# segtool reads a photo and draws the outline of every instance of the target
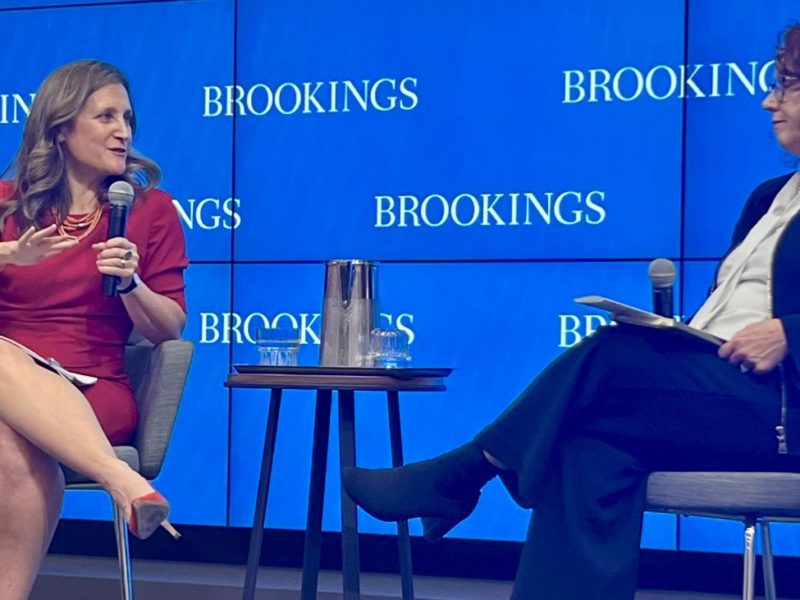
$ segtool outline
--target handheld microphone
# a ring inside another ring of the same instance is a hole
[[[108,188],[109,210],[109,225],[107,239],[125,236],[127,226],[128,212],[134,198],[134,189],[127,181],[116,181]],[[117,289],[119,281],[119,277],[111,275],[102,275],[102,296],[107,297],[117,296]]]
[[[663,258],[659,258],[652,261],[648,268],[648,275],[653,287],[653,312],[664,317],[673,318],[674,314],[673,291],[673,284],[676,273],[675,265],[670,260]]]

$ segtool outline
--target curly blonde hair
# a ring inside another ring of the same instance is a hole
[[[14,194],[4,205],[0,221],[1,229],[9,215],[16,213],[21,232],[32,225],[38,228],[45,226],[55,218],[59,222],[69,214],[71,197],[67,181],[64,151],[56,136],[64,128],[71,128],[89,96],[99,89],[112,84],[122,84],[130,96],[129,84],[126,77],[116,66],[96,60],[79,60],[59,67],[43,81],[32,104],[25,124],[21,143],[11,168],[13,174]],[[116,180],[123,179],[129,182],[138,193],[154,188],[161,179],[161,171],[155,162],[139,154],[132,147],[128,154],[126,171],[121,175],[108,178],[100,192],[102,202],[109,185]],[[131,117],[131,131],[136,132],[135,111]]]

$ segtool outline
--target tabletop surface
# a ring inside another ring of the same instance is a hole
[[[229,373],[225,386],[232,388],[298,389],[401,391],[445,391],[444,378],[450,369],[425,370],[421,369],[417,371],[427,374],[414,376],[392,369],[371,369],[369,374],[343,374],[331,373],[330,369],[322,368],[318,370],[312,367],[295,368],[289,367],[283,369],[271,368],[269,373]]]

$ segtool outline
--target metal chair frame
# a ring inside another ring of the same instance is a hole
[[[116,453],[134,469],[151,481],[160,473],[192,356],[192,344],[185,340],[170,340],[154,346],[142,340],[126,346],[126,371],[134,385],[137,403],[140,407],[140,420],[139,427],[130,446],[115,446]],[[124,514],[111,498],[119,569],[121,599],[133,600],[133,583],[128,531]],[[100,489],[97,484],[66,468],[67,489]],[[161,434],[154,440],[148,439],[148,434],[157,428]],[[162,387],[170,387],[168,393],[162,397]]]
[[[645,510],[691,516],[699,516],[742,521],[744,526],[742,600],[755,600],[756,528],[760,526],[761,534],[763,575],[766,600],[777,600],[770,527],[770,522],[800,522],[800,500],[797,494],[800,490],[800,474],[788,472],[765,473],[683,472],[653,472],[649,477]],[[780,497],[787,500],[781,503]]]

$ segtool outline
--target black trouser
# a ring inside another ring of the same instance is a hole
[[[778,454],[775,427],[781,418],[778,370],[766,375],[746,374],[716,356],[715,347],[671,331],[621,326],[604,328],[561,355],[542,372],[504,413],[476,437],[476,442],[510,469],[502,477],[512,495],[523,506],[537,509],[523,551],[512,600],[631,600],[634,594],[647,473],[656,470],[791,470],[800,466],[798,458]]]

